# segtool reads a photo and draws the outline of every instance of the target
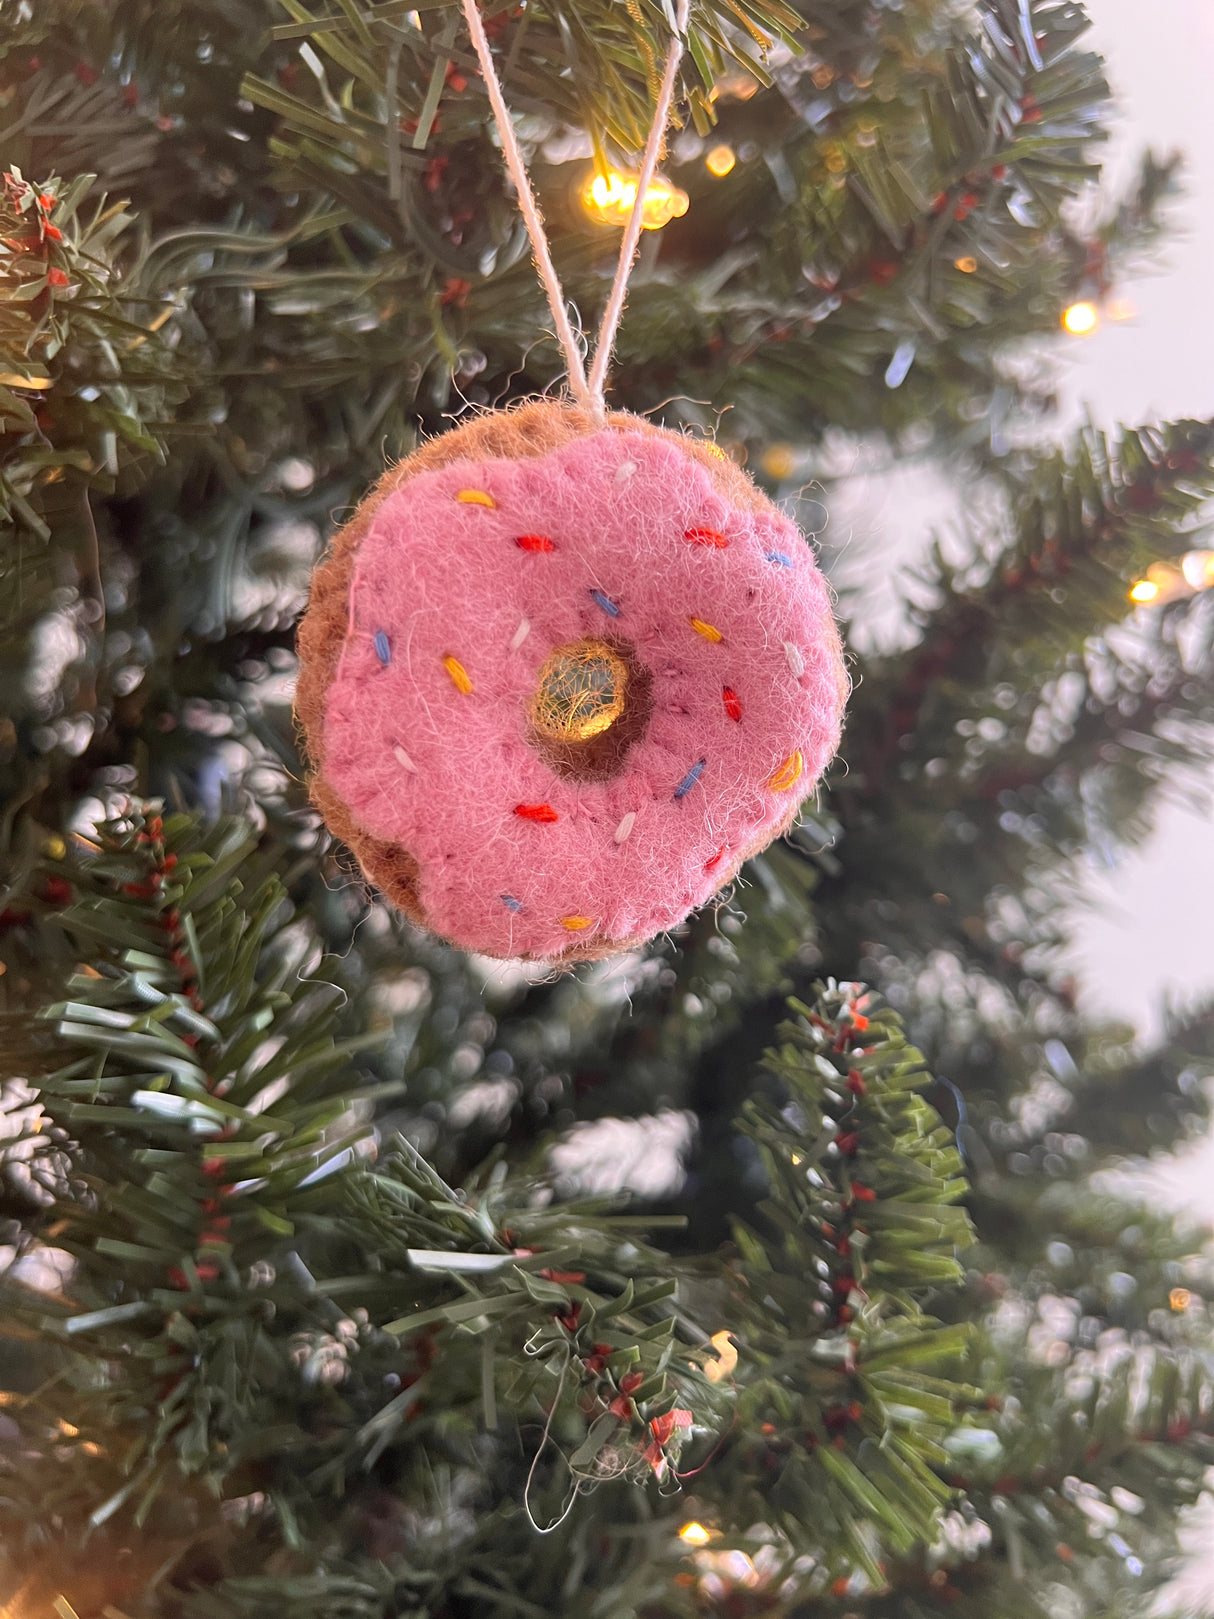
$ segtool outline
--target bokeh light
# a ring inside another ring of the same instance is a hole
[[[1097,329],[1099,322],[1099,312],[1093,303],[1086,301],[1080,301],[1069,306],[1062,315],[1062,324],[1065,330],[1073,335],[1081,336],[1091,334]]]

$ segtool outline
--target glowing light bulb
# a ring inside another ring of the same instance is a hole
[[[1092,334],[1099,324],[1099,312],[1093,303],[1086,301],[1080,301],[1069,306],[1062,315],[1062,325],[1068,333],[1079,336]]]
[[[1190,1291],[1182,1287],[1172,1288],[1169,1294],[1169,1306],[1175,1312],[1185,1312],[1192,1301],[1192,1295]]]
[[[1129,594],[1131,600],[1141,604],[1152,602],[1160,593],[1160,586],[1156,583],[1145,578],[1136,582],[1132,587]]]
[[[955,267],[964,274],[972,274],[976,272],[978,267],[977,260],[972,256],[966,255],[955,260]]]
[[[700,1548],[706,1545],[711,1537],[709,1530],[703,1524],[693,1520],[684,1524],[679,1531],[679,1538],[687,1545],[694,1548]]]
[[[638,183],[637,177],[613,169],[604,174],[596,172],[588,177],[581,189],[581,202],[588,215],[597,223],[622,227],[626,225],[636,200]],[[672,219],[686,213],[689,200],[687,194],[661,175],[656,175],[646,190],[643,205],[642,219],[643,229],[660,229]]]
[[[710,150],[705,159],[705,164],[709,171],[714,177],[721,178],[729,174],[736,165],[736,154],[728,144],[720,144]]]

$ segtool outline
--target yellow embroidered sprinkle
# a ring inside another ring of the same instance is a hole
[[[768,780],[767,785],[770,790],[780,792],[787,791],[800,779],[804,763],[801,751],[794,751],[779,767]]]
[[[442,663],[456,688],[462,694],[470,694],[474,689],[473,683],[463,665],[452,654],[442,657]]]
[[[456,499],[459,503],[480,505],[490,509],[496,509],[497,504],[491,495],[484,491],[473,489],[464,489],[457,492]]]
[[[593,918],[576,915],[571,915],[561,919],[563,927],[571,932],[580,931],[593,926]]]
[[[712,643],[720,643],[724,639],[722,633],[714,626],[698,618],[690,617],[689,622],[694,631]]]

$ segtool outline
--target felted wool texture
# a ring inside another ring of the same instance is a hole
[[[318,573],[302,630],[298,706],[313,764],[313,794],[331,827],[351,844],[370,876],[415,919],[465,948],[493,955],[565,960],[607,954],[674,926],[734,875],[743,861],[787,826],[837,745],[847,681],[826,587],[802,536],[739,471],[709,447],[618,414],[604,428],[573,407],[545,403],[477,421],[434,442],[388,474],[340,536]],[[586,638],[625,645],[650,674],[650,718],[609,779],[580,781],[556,774],[529,737],[529,713],[540,668],[553,649]],[[779,791],[781,765],[799,751],[804,765],[793,786]],[[521,818],[518,806],[549,806],[556,820]],[[461,691],[443,659],[457,659],[473,690]],[[520,536],[549,538],[551,551],[521,549]],[[724,546],[687,538],[698,530],[717,533]],[[490,497],[492,506],[457,498],[469,490]]]

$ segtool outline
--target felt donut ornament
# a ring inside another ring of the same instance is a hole
[[[481,416],[433,440],[388,471],[340,531],[316,571],[300,632],[297,700],[315,805],[376,886],[411,919],[469,952],[564,962],[607,956],[673,928],[735,876],[743,862],[788,828],[837,747],[848,684],[827,586],[799,530],[714,446],[622,413],[601,413],[570,402],[544,401]]]

